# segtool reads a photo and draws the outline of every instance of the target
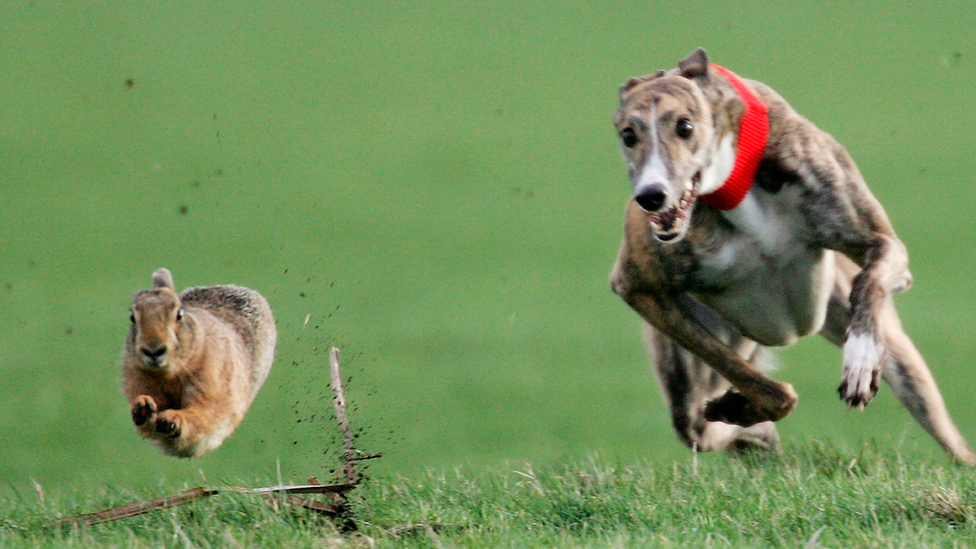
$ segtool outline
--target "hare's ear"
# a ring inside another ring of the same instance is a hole
[[[630,78],[628,81],[619,88],[619,94],[622,100],[624,94],[639,84],[659,78],[665,74],[665,70],[659,70],[653,73],[643,76]]]
[[[707,79],[709,75],[709,63],[707,54],[704,49],[699,47],[690,54],[684,59],[679,62],[679,74],[687,78],[700,78]]]
[[[175,288],[172,276],[169,270],[165,268],[160,268],[153,273],[152,278],[152,289],[167,288],[175,290]]]

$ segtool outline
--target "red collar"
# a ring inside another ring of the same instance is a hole
[[[746,107],[740,123],[738,139],[738,149],[731,174],[722,186],[711,194],[699,196],[704,203],[721,210],[729,210],[738,206],[748,193],[755,178],[759,163],[762,158],[767,142],[769,128],[767,112],[767,108],[758,97],[751,92],[737,75],[725,68],[712,64],[711,67],[722,73],[736,89],[740,97],[744,100]]]

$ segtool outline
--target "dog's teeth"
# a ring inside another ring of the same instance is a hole
[[[675,219],[672,226],[672,230],[676,230],[674,231],[680,230],[683,224],[684,219],[680,215],[675,218]]]
[[[649,221],[652,228],[657,231],[661,231],[663,229],[663,225],[660,222],[653,219],[650,219]]]
[[[691,180],[687,180],[685,186],[686,192],[691,192],[693,189],[693,184]]]

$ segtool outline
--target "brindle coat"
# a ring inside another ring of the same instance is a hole
[[[632,200],[626,211],[624,240],[611,277],[611,288],[645,320],[649,354],[655,363],[679,439],[701,451],[744,445],[775,446],[778,440],[774,424],[796,406],[797,396],[790,384],[777,382],[761,372],[767,346],[789,345],[802,336],[818,333],[845,351],[840,395],[850,407],[864,408],[876,393],[880,375],[921,425],[957,460],[976,465],[976,457],[952,422],[927,365],[903,331],[891,295],[912,285],[906,250],[845,148],[792,109],[775,91],[760,82],[743,80],[768,108],[769,135],[753,188],[738,207],[722,212],[695,199],[725,180],[720,165],[734,155],[735,135],[746,106],[726,77],[710,66],[705,52],[699,48],[672,70],[629,80],[620,90],[621,105],[614,116],[626,162],[636,198],[652,185],[664,190],[666,199],[651,212]],[[681,120],[694,129],[688,136],[674,128]]]

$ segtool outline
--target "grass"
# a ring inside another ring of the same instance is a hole
[[[353,496],[358,533],[342,534],[327,520],[296,507],[276,507],[257,497],[234,494],[217,496],[176,509],[74,530],[52,526],[59,517],[163,494],[165,489],[139,494],[107,488],[94,493],[68,493],[3,502],[0,518],[0,547],[60,546],[65,547],[237,547],[758,547],[805,547],[816,533],[821,547],[955,547],[976,544],[976,480],[971,469],[949,463],[907,460],[893,450],[867,445],[854,452],[816,441],[787,446],[781,455],[700,455],[670,464],[620,463],[597,456],[581,461],[537,468],[530,463],[508,463],[488,468],[457,468],[450,471],[430,470],[412,477],[383,477],[370,480]]]
[[[468,5],[395,3],[382,7],[344,2],[65,2],[21,0],[0,4],[0,215],[0,495],[35,479],[46,486],[109,484],[150,491],[159,481],[178,486],[203,470],[210,479],[273,475],[277,457],[286,475],[326,474],[313,468],[332,446],[325,350],[335,343],[347,358],[355,425],[366,427],[364,448],[387,454],[376,470],[413,474],[428,466],[487,465],[509,459],[552,464],[596,452],[625,461],[683,459],[641,344],[637,316],[608,290],[607,277],[619,244],[621,209],[631,193],[610,122],[618,85],[631,76],[671,66],[698,45],[706,47],[716,62],[773,86],[801,112],[847,145],[910,250],[917,286],[897,300],[906,328],[928,360],[964,436],[976,440],[970,364],[976,360],[973,240],[970,199],[976,165],[972,152],[976,70],[971,1],[959,0],[921,11],[912,3],[827,9],[813,1],[773,7],[767,2],[565,3],[513,0]],[[178,287],[234,282],[264,292],[275,312],[280,335],[275,367],[241,427],[219,450],[189,464],[162,456],[136,435],[119,388],[118,361],[128,323],[129,298],[160,265],[171,269]],[[938,451],[885,389],[865,414],[846,414],[835,393],[841,367],[838,349],[807,341],[786,353],[777,378],[794,384],[801,396],[799,408],[780,426],[785,440],[819,437],[850,445],[869,435],[902,448]]]
[[[808,339],[785,352],[777,378],[794,384],[802,398],[796,411],[779,424],[784,441],[834,441],[839,449],[871,437],[897,453],[866,448],[855,453],[810,443],[787,448],[783,458],[730,460],[701,455],[696,466],[675,440],[642,346],[637,317],[613,295],[606,282],[620,239],[621,208],[630,195],[610,119],[618,85],[629,77],[668,67],[703,45],[716,62],[770,85],[848,148],[912,254],[915,289],[896,298],[904,325],[928,361],[959,428],[976,441],[972,364],[976,361],[973,216],[976,26],[971,0],[942,1],[937,8],[759,0],[678,3],[508,1],[461,5],[391,2],[0,2],[0,546],[801,546],[821,527],[824,546],[973,545],[971,472],[945,464],[937,446],[884,389],[864,414],[845,413],[836,391],[841,365],[839,350]],[[131,294],[161,265],[171,269],[179,287],[234,282],[261,290],[278,319],[279,345],[274,370],[238,431],[218,450],[194,461],[173,460],[154,450],[136,434],[119,388],[119,362]],[[261,499],[233,494],[142,518],[66,532],[49,527],[59,517],[205,485],[267,485],[280,461],[284,479],[325,478],[336,447],[327,374],[328,346],[342,347],[359,447],[383,454],[372,481],[356,494],[364,538],[341,537],[328,523],[297,509],[270,509]],[[390,533],[403,524],[436,524],[397,537]],[[31,490],[32,479],[48,491],[43,502]]]

